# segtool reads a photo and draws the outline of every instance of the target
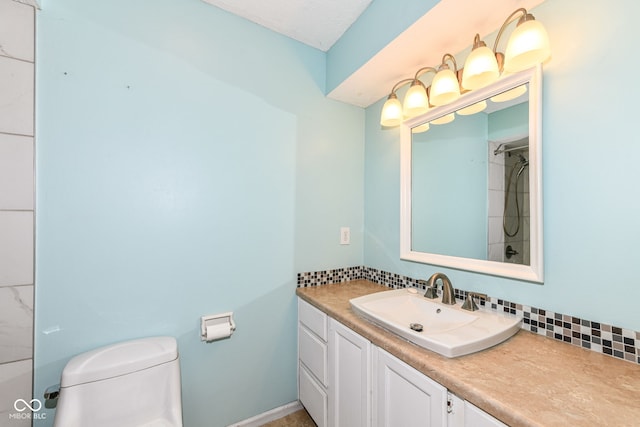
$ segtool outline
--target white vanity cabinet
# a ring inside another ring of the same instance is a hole
[[[299,358],[298,375],[299,400],[319,427],[328,427],[328,395],[327,391],[328,361],[328,347],[327,343],[328,333],[328,318],[326,314],[298,298],[298,354]]]
[[[376,410],[374,416],[374,426],[381,427],[422,427],[426,426],[437,427],[447,427],[447,389],[387,352],[375,346],[374,351],[374,374],[376,378],[374,384],[373,393]]]
[[[413,427],[506,427],[505,425],[482,410],[448,392],[446,388],[397,358],[311,305],[299,298],[298,305],[299,400],[319,427]]]
[[[371,369],[370,365],[371,351],[371,343],[367,340],[333,319],[328,318],[324,313],[298,298],[299,320],[298,324],[299,382],[299,399],[319,427],[354,427],[358,426],[367,427],[371,425]]]
[[[333,427],[353,427],[358,426],[367,427],[371,425],[371,342],[330,317],[329,325],[329,425]]]
[[[449,395],[450,409],[448,424],[451,427],[508,427],[508,426],[472,404],[450,393]]]

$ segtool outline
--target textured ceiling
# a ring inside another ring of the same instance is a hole
[[[277,32],[323,51],[329,50],[333,45],[370,4],[372,0],[230,0],[203,0],[206,2]]]

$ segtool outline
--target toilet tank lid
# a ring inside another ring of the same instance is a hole
[[[177,343],[174,337],[152,337],[122,342],[99,348],[73,357],[67,364],[62,372],[61,387],[66,387],[110,378],[134,372],[174,360],[178,358]]]

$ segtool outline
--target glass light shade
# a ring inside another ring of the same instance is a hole
[[[485,46],[482,46],[474,49],[467,58],[463,71],[462,84],[463,88],[470,90],[478,89],[488,85],[496,81],[499,76],[499,71],[497,61],[495,55],[491,49]]]
[[[508,101],[516,98],[526,93],[527,89],[526,85],[522,85],[512,89],[494,96],[490,98],[490,100],[497,103],[502,102]]]
[[[550,45],[547,33],[543,25],[533,18],[518,25],[510,36],[505,53],[505,61],[504,68],[505,72],[516,72],[524,70],[544,61],[551,56]]]
[[[412,133],[421,133],[426,131],[429,130],[429,123],[427,122],[416,127],[412,128]]]
[[[431,121],[430,123],[432,124],[439,125],[446,124],[452,122],[455,118],[455,113],[451,113]]]
[[[457,114],[462,115],[471,115],[482,111],[487,108],[487,104],[485,100],[478,102],[467,107],[461,109],[457,111]]]
[[[411,118],[427,112],[428,108],[428,99],[425,87],[421,84],[415,84],[410,87],[405,96],[403,106],[403,112],[406,118]]]
[[[400,102],[394,94],[392,98],[391,94],[383,106],[381,114],[381,118],[380,122],[381,126],[390,127],[399,126],[402,122],[402,106]]]
[[[446,68],[439,71],[435,76],[432,82],[430,95],[431,99],[431,104],[435,106],[445,105],[459,98],[460,94],[460,90],[457,78],[452,70]]]

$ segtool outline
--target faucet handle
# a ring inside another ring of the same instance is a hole
[[[422,280],[417,280],[417,283],[426,286],[426,291],[424,295],[424,297],[431,299],[435,299],[438,297],[437,292],[437,287],[435,283],[435,281],[433,285],[429,285],[428,281]]]
[[[488,299],[487,295],[485,294],[473,292],[468,292],[467,295],[465,302],[463,304],[462,309],[464,309],[470,311],[475,311],[479,310],[479,309],[474,300],[474,297],[482,298],[486,300]]]

